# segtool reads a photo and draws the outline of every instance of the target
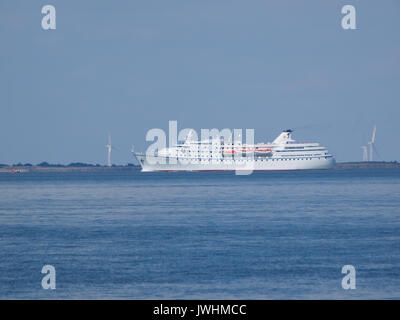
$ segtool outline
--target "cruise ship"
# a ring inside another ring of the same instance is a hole
[[[134,155],[141,166],[143,172],[160,171],[242,171],[290,170],[331,169],[334,165],[335,161],[333,156],[328,152],[327,148],[317,143],[297,142],[292,137],[293,130],[284,130],[280,134],[272,143],[244,144],[237,142],[226,141],[222,138],[216,138],[198,141],[188,139],[183,143],[170,147],[161,149],[154,154],[134,153]]]

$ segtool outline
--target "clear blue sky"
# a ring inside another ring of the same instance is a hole
[[[107,132],[111,132],[116,149],[112,155],[113,163],[124,164],[132,161],[129,150],[133,143],[138,151],[146,149],[145,134],[151,128],[168,128],[168,120],[178,120],[179,128],[254,128],[256,141],[270,141],[284,128],[298,128],[295,137],[301,140],[315,140],[327,146],[339,161],[362,160],[361,147],[370,137],[373,124],[377,125],[376,145],[384,160],[400,160],[399,136],[400,102],[400,1],[393,0],[373,1],[295,1],[223,0],[113,1],[1,0],[0,5],[0,134],[1,140],[0,163],[37,162],[66,163],[75,162],[106,163]],[[357,12],[357,30],[343,30],[341,26],[341,7],[346,4],[355,5]],[[41,7],[48,4],[56,6],[57,30],[45,31],[41,29]]]

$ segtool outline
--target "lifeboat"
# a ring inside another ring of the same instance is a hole
[[[256,152],[270,152],[273,150],[270,148],[260,148],[256,149]]]
[[[227,150],[223,150],[225,151],[222,153],[227,154],[231,154],[235,153],[235,151],[231,149]]]

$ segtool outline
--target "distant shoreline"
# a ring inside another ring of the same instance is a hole
[[[335,164],[334,168],[337,169],[341,169],[360,168],[400,168],[400,162],[398,161],[387,162],[385,161],[367,161],[363,162],[340,162]]]
[[[58,171],[62,172],[73,171],[105,171],[128,170],[136,170],[140,168],[140,166],[131,164],[125,165],[114,165],[110,167],[108,166],[87,164],[83,163],[78,164],[60,165],[61,164],[51,165],[53,164],[39,165],[0,165],[0,172],[11,172],[16,173],[16,172],[51,171]]]
[[[10,172],[15,173],[22,172],[59,171],[59,172],[78,171],[117,171],[136,170],[140,169],[140,166],[131,164],[125,165],[114,165],[110,167],[109,166],[88,164],[82,163],[75,163],[67,165],[63,165],[57,164],[54,165],[50,164],[44,163],[37,165],[29,165],[31,164],[24,165],[20,164],[16,165],[0,165],[0,172]],[[398,161],[389,162],[381,161],[373,161],[371,162],[340,162],[335,164],[334,169],[343,169],[366,168],[400,168],[400,162]]]

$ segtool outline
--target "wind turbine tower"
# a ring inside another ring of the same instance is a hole
[[[368,153],[367,146],[361,146],[361,149],[363,149],[363,161],[368,161]]]
[[[108,138],[108,144],[106,146],[108,153],[108,161],[107,163],[108,167],[111,167],[111,153],[112,147],[111,136],[109,133]]]
[[[370,147],[370,161],[373,161],[373,150],[375,141],[376,131],[376,125],[374,125],[373,130],[371,141],[368,142],[368,143]]]

